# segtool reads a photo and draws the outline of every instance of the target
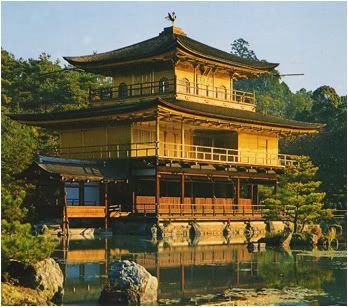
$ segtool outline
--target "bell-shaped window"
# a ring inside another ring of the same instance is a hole
[[[190,81],[186,78],[185,77],[182,81],[182,85],[184,89],[185,93],[190,93]]]
[[[162,78],[159,82],[159,94],[164,94],[169,93],[169,80],[166,78]]]
[[[220,99],[226,100],[227,98],[227,90],[225,86],[220,86],[218,89],[217,94],[217,98]]]
[[[126,98],[128,95],[128,88],[127,84],[123,83],[121,83],[118,88],[118,97],[121,98]]]

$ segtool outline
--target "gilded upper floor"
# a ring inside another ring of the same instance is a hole
[[[221,106],[251,111],[255,111],[256,98],[254,93],[239,91],[234,88],[234,80],[255,76],[273,70],[278,64],[261,61],[245,59],[209,46],[188,37],[179,27],[167,27],[158,36],[136,44],[108,52],[76,57],[64,57],[70,64],[89,72],[96,73],[112,77],[112,86],[106,88],[90,89],[90,102],[94,104],[105,104],[119,102],[136,102],[147,100],[151,97],[172,98],[199,103]]]

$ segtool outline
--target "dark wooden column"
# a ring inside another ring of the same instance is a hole
[[[238,176],[236,184],[236,199],[237,205],[239,205],[240,199],[240,179]]]
[[[181,204],[184,204],[185,192],[185,176],[183,172],[181,175]]]
[[[160,121],[159,114],[157,114],[156,119],[156,156],[158,157],[160,153],[160,125]]]
[[[109,239],[105,238],[105,272],[106,276],[108,274],[109,256],[108,240]]]
[[[250,188],[250,194],[251,200],[251,204],[254,205],[254,193],[255,189],[254,191],[255,188],[254,183],[251,183]]]
[[[136,211],[136,180],[134,179],[132,179],[130,183],[131,189],[132,196],[131,194],[132,200],[132,213],[135,213]]]
[[[62,231],[65,236],[67,229],[68,218],[67,215],[67,207],[66,209],[67,203],[67,197],[65,189],[65,183],[63,180],[60,184],[61,198],[62,217]]]
[[[182,120],[181,118],[181,157],[184,158],[184,154],[185,154],[184,150],[185,138],[184,121],[183,118]]]
[[[157,217],[158,215],[158,208],[160,204],[160,176],[156,170],[155,189],[156,189],[155,198],[155,211]]]
[[[255,194],[255,205],[259,205],[259,189],[258,184],[255,184],[254,188]]]
[[[79,183],[79,205],[82,206],[84,205],[84,183],[85,182],[81,181]]]
[[[109,214],[108,210],[109,212],[108,205],[108,184],[106,181],[104,184],[104,198],[105,214],[105,231],[107,231],[108,227],[108,218]]]

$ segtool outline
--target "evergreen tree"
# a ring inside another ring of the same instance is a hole
[[[333,214],[331,209],[324,209],[323,200],[326,194],[318,191],[321,181],[315,181],[314,178],[319,168],[314,166],[308,157],[302,156],[295,161],[297,162],[286,168],[285,173],[280,179],[279,188],[280,188],[280,192],[272,198],[265,199],[266,213],[266,217],[270,220],[283,220],[293,223],[295,232],[302,232],[306,224],[314,223],[332,218]]]
[[[347,119],[346,97],[339,97],[333,88],[326,86],[322,86],[314,91],[311,98],[313,103],[312,109],[298,114],[297,119],[312,122],[318,122],[326,125],[319,134],[308,135],[291,140],[282,143],[282,148],[287,152],[297,154],[301,154],[310,156],[314,163],[319,166],[318,177],[322,182],[321,190],[326,192],[325,204],[330,207],[340,209],[346,209],[346,184],[347,176],[346,172],[347,166]]]

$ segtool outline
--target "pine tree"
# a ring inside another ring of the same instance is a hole
[[[314,179],[319,168],[313,165],[309,157],[301,156],[296,159],[296,163],[286,168],[285,173],[280,179],[279,188],[280,188],[280,192],[272,198],[265,199],[266,211],[266,216],[268,220],[281,220],[293,223],[295,232],[302,232],[306,224],[315,223],[332,218],[333,214],[332,209],[325,209],[324,207],[323,200],[326,194],[317,191],[321,183],[320,181],[315,181]]]

